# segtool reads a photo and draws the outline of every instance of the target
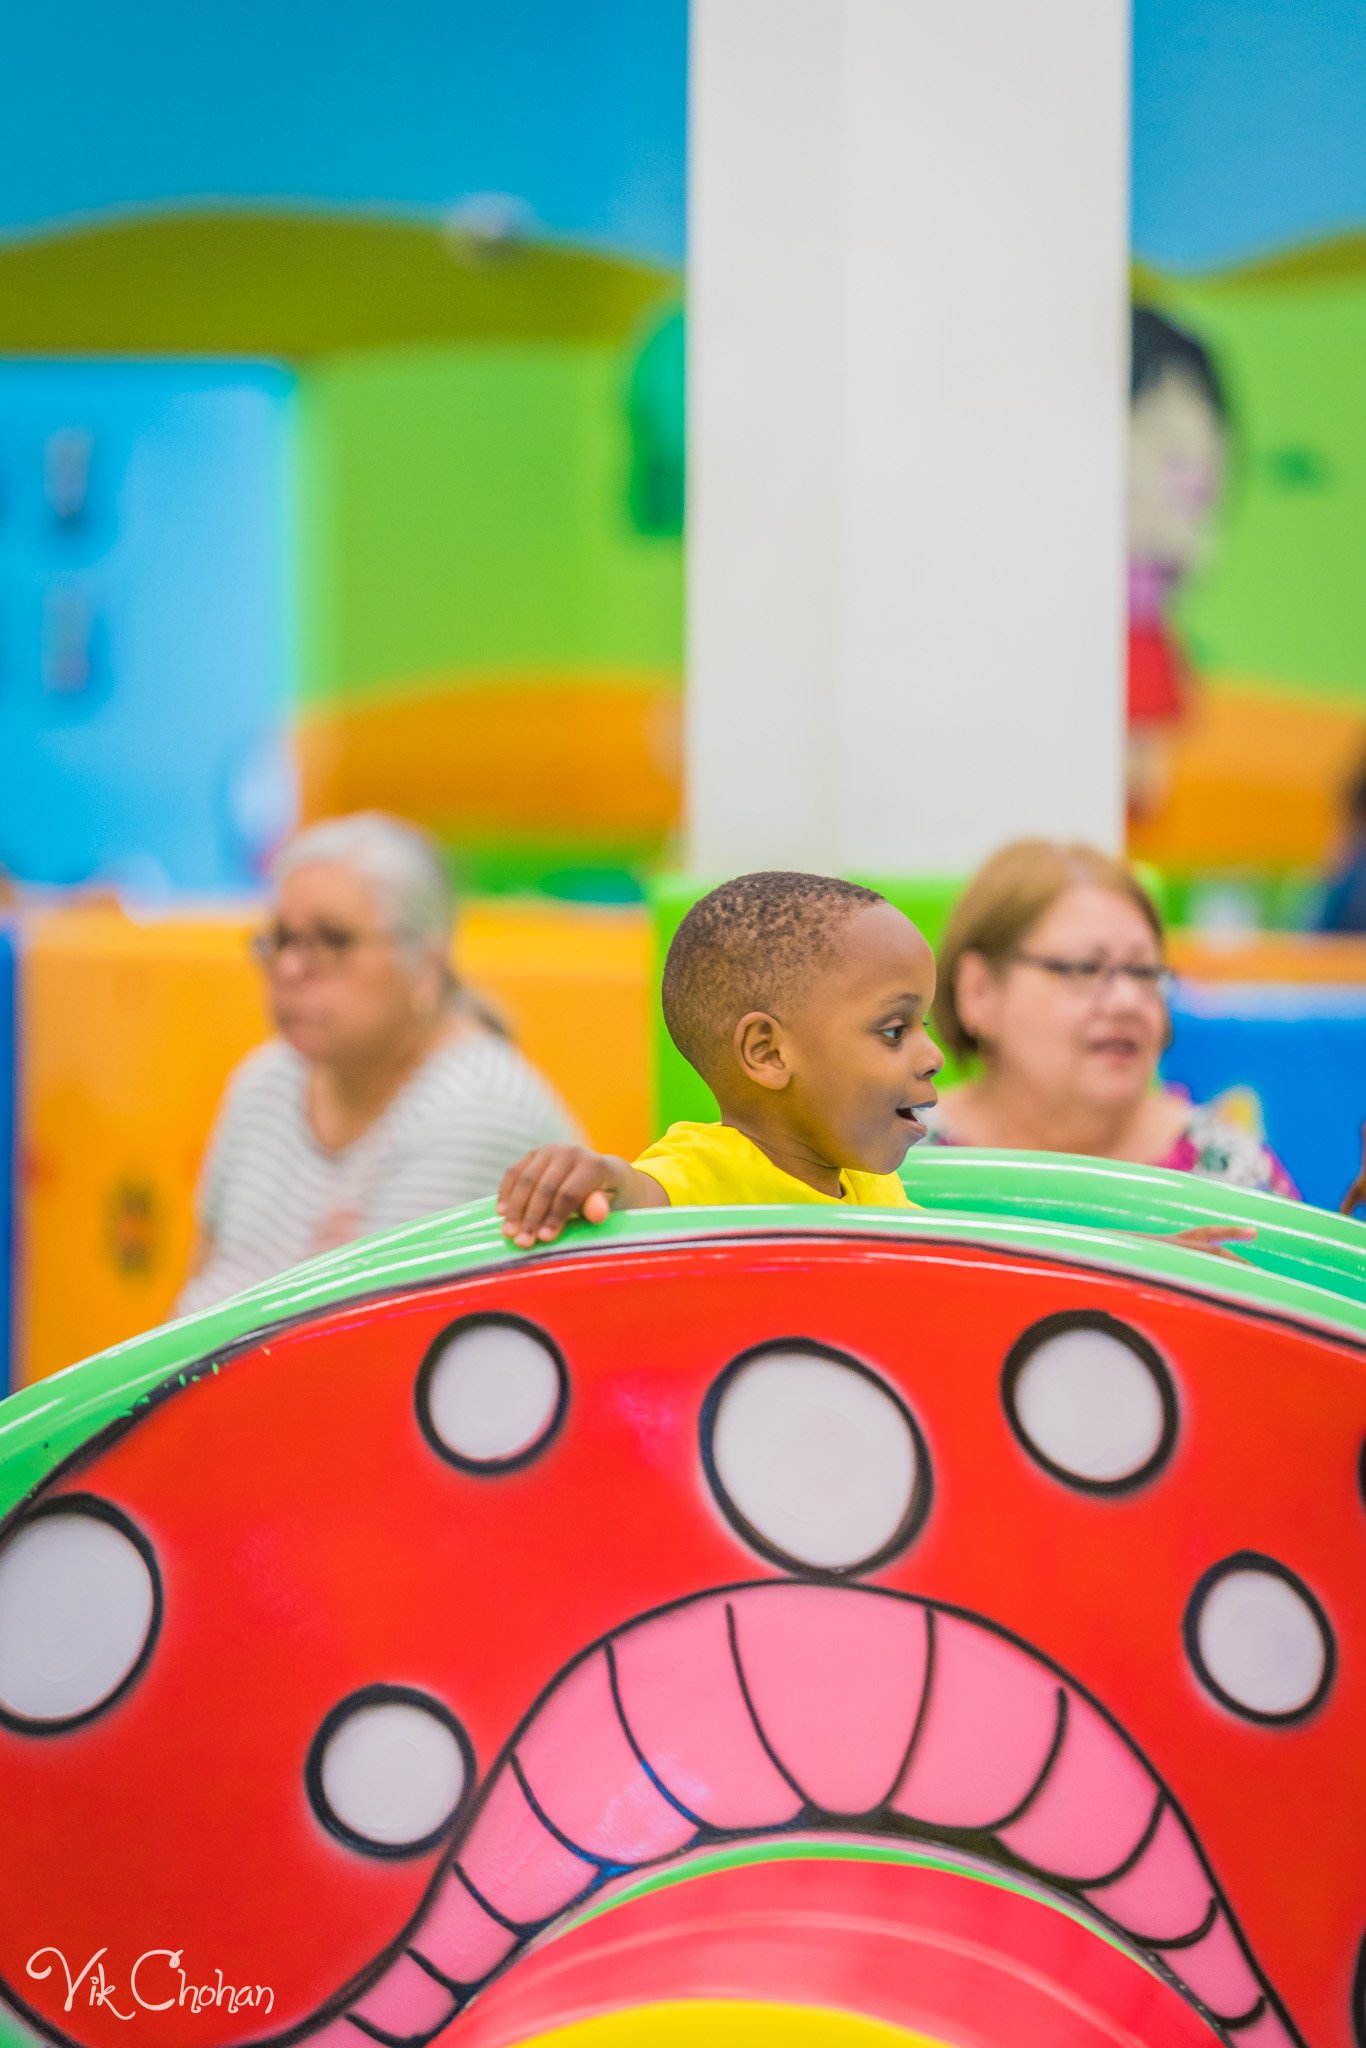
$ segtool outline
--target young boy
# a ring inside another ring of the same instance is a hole
[[[506,1172],[497,1199],[505,1233],[523,1248],[553,1240],[572,1215],[600,1223],[612,1209],[698,1204],[847,1202],[910,1207],[896,1169],[924,1128],[915,1113],[936,1100],[933,1078],[943,1063],[924,1026],[936,983],[933,955],[914,924],[876,891],[838,879],[801,873],[765,872],[742,876],[709,892],[685,916],[668,951],[661,990],[665,1022],[676,1047],[709,1084],[722,1114],[718,1124],[678,1123],[633,1163],[568,1144],[538,1148]]]

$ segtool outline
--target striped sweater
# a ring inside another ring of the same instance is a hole
[[[176,1312],[189,1313],[290,1268],[338,1242],[370,1235],[494,1193],[507,1166],[537,1145],[578,1139],[568,1114],[544,1081],[509,1041],[489,1032],[438,1046],[363,1136],[338,1153],[322,1149],[311,1130],[307,1110],[308,1063],[286,1043],[272,1040],[241,1063],[228,1084],[200,1175],[197,1217],[212,1246],[207,1264],[183,1289]]]

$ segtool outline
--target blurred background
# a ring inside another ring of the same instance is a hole
[[[0,974],[0,1309],[12,1384],[55,1370],[168,1314],[189,1258],[193,1178],[227,1073],[268,1028],[246,948],[272,852],[299,822],[378,806],[436,834],[463,897],[459,955],[598,1145],[632,1154],[676,1105],[652,1023],[653,949],[678,913],[683,791],[684,284],[688,29],[686,0],[540,0],[275,7],[243,0],[230,19],[145,0],[120,10],[69,0],[11,19],[0,86]],[[1334,1205],[1357,1165],[1366,1078],[1366,886],[1366,323],[1366,17],[1353,0],[1134,0],[1130,447],[1128,842],[1162,896],[1181,973],[1167,1073],[1266,1132],[1310,1200]]]

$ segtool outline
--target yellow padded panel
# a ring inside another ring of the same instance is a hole
[[[698,2000],[653,2004],[593,2018],[526,2038],[523,2048],[951,2048],[951,2044],[871,2018],[832,2011],[752,2001]]]

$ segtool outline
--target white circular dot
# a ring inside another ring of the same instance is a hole
[[[328,1735],[319,1763],[319,1781],[325,1807],[347,1833],[386,1848],[403,1848],[426,1842],[452,1818],[465,1788],[467,1769],[464,1751],[451,1724],[434,1709],[406,1698],[360,1701]]]
[[[436,1440],[459,1460],[477,1464],[502,1464],[526,1454],[551,1430],[563,1398],[561,1370],[549,1346],[528,1329],[511,1322],[490,1319],[471,1322],[447,1338],[428,1370],[423,1395],[427,1419]]]
[[[1139,1475],[1159,1457],[1171,1425],[1158,1370],[1121,1337],[1100,1326],[1085,1323],[1044,1336],[1028,1353],[1007,1395],[1018,1427],[1027,1444],[1048,1464],[1086,1486],[1118,1485]]]
[[[1290,1578],[1276,1569],[1252,1564],[1230,1568],[1211,1580],[1201,1599],[1194,1621],[1198,1665],[1228,1701],[1256,1716],[1278,1718],[1297,1714],[1313,1701],[1323,1685],[1328,1668],[1329,1646],[1320,1618],[1309,1596]]]
[[[845,1571],[875,1559],[909,1527],[920,1486],[928,1483],[914,1432],[905,1411],[879,1382],[851,1364],[803,1350],[777,1347],[746,1360],[725,1381],[711,1421],[710,1456],[723,1501],[761,1541],[786,1559],[820,1570]]]
[[[71,1510],[43,1513],[18,1530],[0,1552],[0,1708],[21,1719],[39,1723],[62,1723],[87,1715],[113,1694],[142,1657],[154,1620],[157,1599],[151,1572],[139,1547],[119,1526],[91,1513]]]

